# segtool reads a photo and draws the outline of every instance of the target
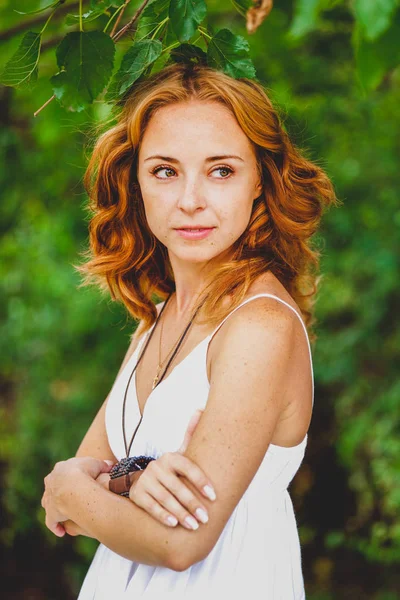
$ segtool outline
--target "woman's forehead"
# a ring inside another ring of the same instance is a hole
[[[166,106],[159,109],[153,114],[148,124],[141,141],[141,153],[144,160],[152,154],[161,154],[160,144],[162,144],[162,154],[174,157],[178,151],[185,153],[194,151],[209,155],[237,155],[245,160],[253,151],[252,144],[241,128],[235,117],[227,107],[215,102],[194,102],[182,103]]]

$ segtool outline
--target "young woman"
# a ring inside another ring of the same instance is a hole
[[[310,344],[306,326],[311,327],[319,254],[310,244],[325,207],[336,202],[330,181],[320,168],[304,158],[291,142],[262,86],[252,80],[237,80],[208,67],[176,64],[135,85],[124,100],[117,124],[99,138],[86,177],[93,213],[90,229],[91,250],[88,263],[80,267],[88,282],[95,277],[140,323],[115,382],[74,458],[57,464],[45,480],[44,505],[47,525],[55,534],[88,535],[101,542],[80,592],[79,600],[133,598],[220,598],[220,594],[277,600],[299,600],[304,597],[300,547],[293,508],[287,488],[303,460],[312,412],[314,387]],[[126,497],[110,490],[110,465],[128,456],[153,457],[146,468],[129,476]],[[207,496],[205,486],[213,488],[217,497]]]

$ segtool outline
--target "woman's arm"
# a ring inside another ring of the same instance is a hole
[[[91,464],[91,459],[73,459],[56,464],[54,469],[47,479],[46,492],[48,496],[47,501],[54,511],[72,520],[90,536],[98,540],[118,554],[132,561],[154,566],[161,566],[180,571],[186,568],[185,548],[196,543],[192,538],[198,531],[190,531],[180,526],[173,528],[162,524],[129,500],[106,490],[91,476],[86,466]],[[202,496],[202,503],[208,507],[213,503]],[[194,490],[195,495],[200,493]]]
[[[171,528],[156,521],[143,510],[126,499],[109,492],[84,473],[74,470],[58,480],[56,501],[63,512],[91,535],[122,556],[144,564],[163,566],[180,571],[205,558],[215,545],[233,511],[256,473],[267,450],[285,402],[285,385],[292,354],[296,328],[301,326],[296,318],[267,298],[259,298],[239,310],[230,318],[220,339],[219,350],[213,363],[210,393],[204,414],[184,454],[198,465],[213,483],[218,499],[214,502],[201,498],[211,518],[194,532],[181,527]],[[199,494],[194,486],[185,478],[184,482],[195,494]]]

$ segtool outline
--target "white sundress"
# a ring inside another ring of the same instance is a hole
[[[179,572],[160,566],[156,567],[130,561],[100,544],[93,559],[79,594],[78,600],[165,600],[212,600],[244,598],[251,600],[303,600],[305,596],[301,564],[301,551],[293,505],[287,488],[302,463],[307,443],[307,433],[301,443],[290,448],[270,444],[259,468],[225,526],[215,546],[206,558],[183,571]],[[299,317],[307,337],[312,378],[312,400],[314,404],[314,382],[311,347],[306,327],[298,312],[286,302],[273,294],[260,293],[244,301],[225,318],[214,331],[196,346],[151,393],[146,402],[141,423],[134,438],[130,455],[149,455],[157,458],[166,452],[176,452],[181,445],[190,419],[196,410],[205,408],[210,387],[207,377],[206,362],[208,344],[215,333],[235,310],[258,297],[271,297],[286,305]],[[140,339],[137,348],[116,380],[110,393],[106,411],[106,428],[110,446],[118,461],[125,456],[121,422],[123,397],[128,379],[135,364],[146,336]],[[135,373],[129,388],[126,407],[126,431],[129,440],[140,419],[135,387]]]

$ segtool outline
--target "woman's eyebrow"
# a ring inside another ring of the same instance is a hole
[[[208,157],[205,162],[212,162],[225,159],[236,159],[241,161],[244,162],[244,159],[239,156],[235,155],[218,155],[216,156]],[[148,161],[152,159],[159,159],[168,162],[179,164],[180,161],[172,157],[157,155],[152,155],[154,156],[147,157],[144,161],[144,162]]]

